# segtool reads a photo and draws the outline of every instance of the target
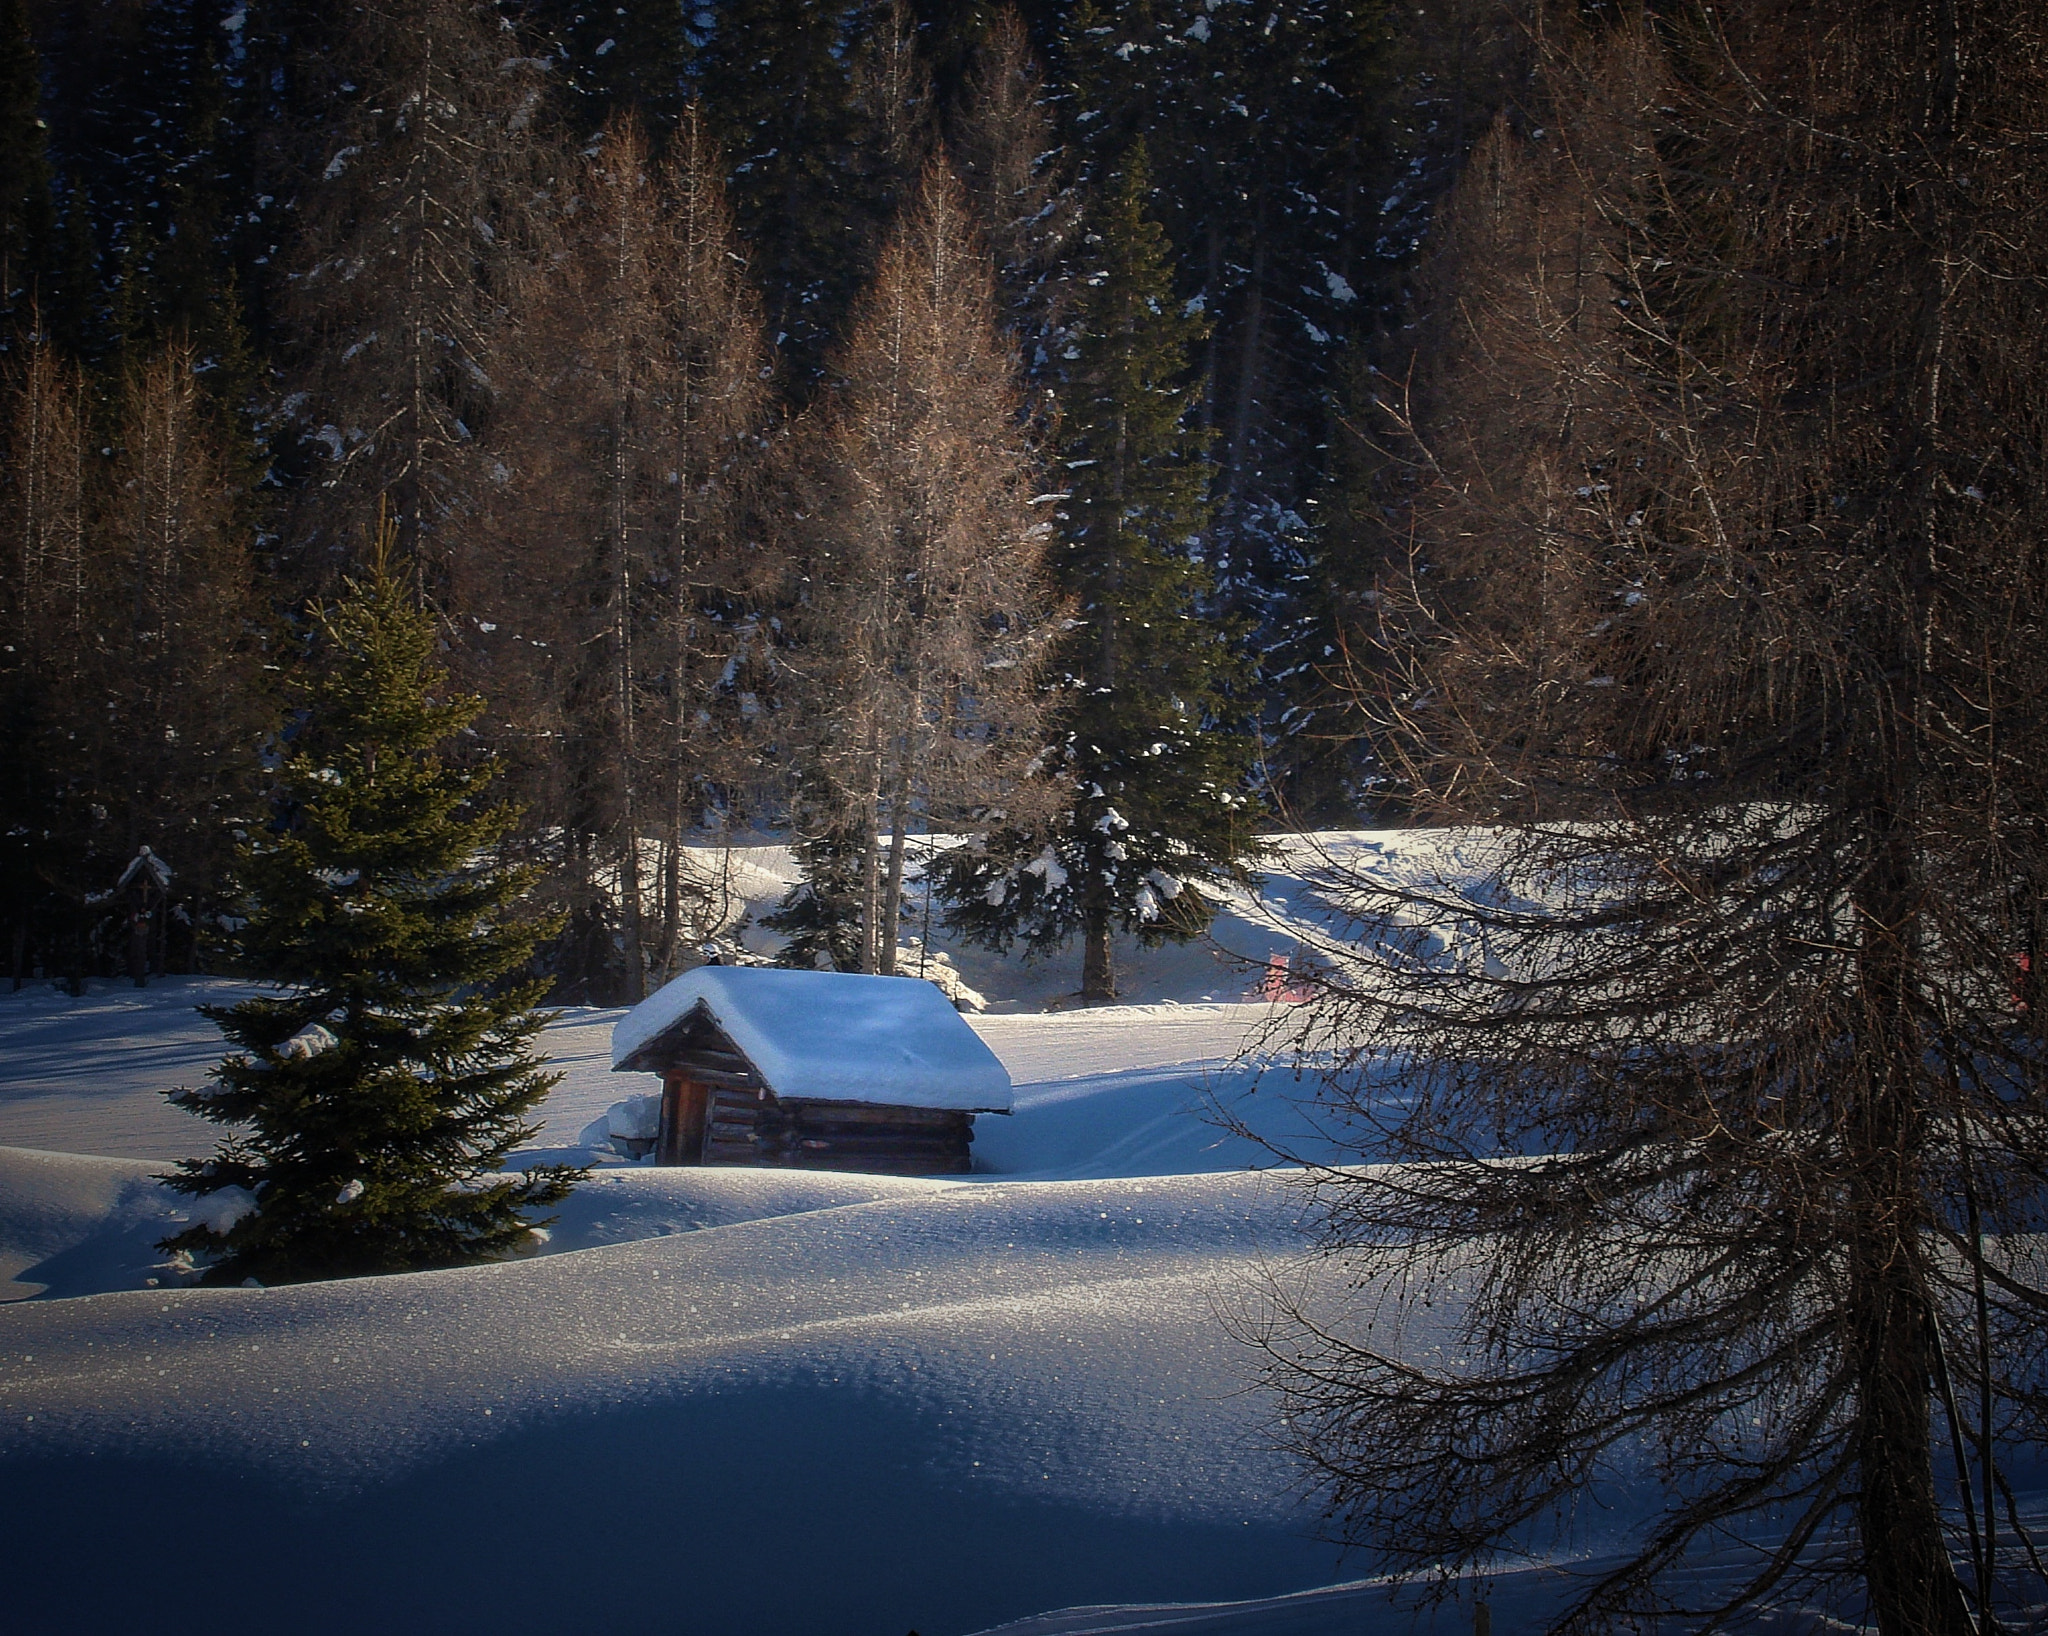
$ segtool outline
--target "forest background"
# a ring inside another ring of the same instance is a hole
[[[251,825],[289,823],[266,795],[320,661],[309,613],[354,567],[385,505],[456,684],[488,700],[464,752],[495,759],[523,817],[507,848],[537,865],[563,928],[541,957],[559,999],[628,1000],[695,958],[725,906],[691,854],[748,825],[796,837],[810,882],[784,914],[798,958],[892,970],[909,845],[919,831],[973,835],[943,883],[970,931],[1043,949],[1083,937],[1091,997],[1114,994],[1110,934],[1187,935],[1206,917],[1200,886],[1249,866],[1260,826],[1400,809],[1358,726],[1356,675],[1383,565],[1399,564],[1403,475],[1360,432],[1383,379],[1412,369],[1415,269],[1431,210],[1527,68],[1511,12],[1472,0],[1396,10],[1365,0],[1170,0],[1124,5],[770,1],[594,6],[407,0],[342,9],[281,0],[6,0],[0,7],[0,214],[5,462],[0,504],[0,919],[14,979],[114,969],[129,941],[124,869],[145,845],[172,871],[151,923],[157,969],[203,969],[235,905],[234,849]]]

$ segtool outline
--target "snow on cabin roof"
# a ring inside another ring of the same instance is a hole
[[[1001,1062],[933,984],[921,979],[758,967],[704,966],[676,978],[629,1012],[612,1030],[613,1069],[690,1015],[700,1004],[780,1097],[968,1111],[1011,1111],[1011,1081]]]

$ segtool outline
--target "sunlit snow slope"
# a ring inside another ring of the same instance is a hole
[[[1018,1636],[1138,1629],[1321,1633],[1409,1629],[1312,1537],[1292,1469],[1263,1446],[1252,1354],[1223,1319],[1300,1250],[1296,1200],[1270,1149],[1223,1129],[1222,1112],[1294,1151],[1334,1152],[1244,1050],[1271,1008],[1250,1002],[1251,969],[1326,919],[1303,879],[1316,849],[1299,845],[1218,919],[1216,946],[1128,954],[1131,1004],[1099,1011],[1046,1010],[1074,988],[1075,971],[949,950],[991,1009],[973,1020],[1016,1080],[1016,1114],[978,1121],[974,1178],[928,1181],[757,1171],[664,1171],[607,1161],[563,1209],[542,1255],[491,1267],[271,1290],[179,1288],[153,1244],[194,1208],[151,1180],[167,1161],[205,1151],[215,1134],[164,1104],[162,1091],[202,1077],[218,1046],[195,1001],[230,1002],[247,988],[205,981],[0,995],[0,1387],[0,1537],[7,1543],[6,1630],[90,1632],[669,1632],[692,1636],[954,1636],[1019,1619]],[[607,1072],[611,1012],[573,1011],[544,1036],[562,1081],[532,1151],[566,1157],[591,1116],[652,1080]],[[1368,868],[1456,867],[1456,835],[1325,838]],[[741,909],[771,903],[788,877],[786,853],[763,847],[732,864]],[[1503,1587],[1503,1610],[1555,1594],[1551,1582]]]

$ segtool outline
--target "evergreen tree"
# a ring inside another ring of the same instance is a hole
[[[1163,26],[1160,53],[1172,99],[1151,122],[1162,182],[1162,217],[1212,318],[1204,359],[1208,390],[1204,418],[1218,433],[1219,519],[1236,551],[1284,552],[1280,517],[1316,479],[1318,445],[1327,441],[1327,401],[1348,340],[1371,327],[1392,265],[1374,251],[1381,200],[1392,177],[1385,6],[1374,0],[1284,0],[1275,4],[1183,0]],[[1263,586],[1262,562],[1247,562],[1244,569]]]
[[[1214,434],[1214,518],[1207,537],[1217,605],[1247,623],[1261,660],[1268,771],[1290,800],[1342,816],[1349,768],[1310,734],[1335,730],[1320,674],[1343,650],[1329,638],[1343,598],[1344,546],[1321,524],[1332,493],[1344,378],[1362,361],[1376,359],[1414,247],[1418,211],[1426,210],[1421,150],[1442,144],[1438,129],[1465,125],[1431,102],[1426,120],[1408,116],[1448,76],[1441,52],[1405,48],[1411,82],[1400,80],[1402,49],[1382,0],[1148,0],[1115,8],[1086,2],[1074,9],[1065,38],[1066,121],[1086,175],[1098,175],[1131,140],[1145,139],[1155,162],[1156,210],[1179,254],[1176,287],[1210,319],[1199,353],[1205,384],[1197,417]]]
[[[133,71],[139,90],[126,111],[120,178],[127,221],[121,246],[123,263],[121,340],[131,346],[187,333],[209,354],[218,350],[220,298],[236,204],[224,125],[229,98],[220,67],[227,40],[220,0],[150,8],[142,22]]]
[[[42,61],[31,34],[25,0],[0,0],[0,314],[11,314],[40,269],[41,260],[53,249],[55,226],[45,124],[41,114],[43,94]]]
[[[843,8],[814,0],[735,0],[720,9],[715,28],[701,55],[699,83],[711,132],[729,159],[729,185],[737,226],[752,248],[771,338],[797,382],[813,381],[865,267],[869,228],[841,174],[854,126]]]
[[[386,525],[372,571],[318,620],[331,658],[280,776],[282,826],[252,838],[242,859],[250,916],[239,938],[242,960],[285,992],[203,1010],[232,1044],[208,1088],[171,1092],[178,1107],[237,1131],[209,1159],[182,1163],[168,1185],[216,1201],[210,1216],[163,1246],[207,1257],[209,1282],[284,1281],[452,1265],[513,1252],[536,1225],[525,1212],[562,1200],[582,1174],[559,1165],[501,1175],[500,1162],[538,1129],[529,1116],[558,1077],[541,1071],[529,1046],[546,1019],[534,1009],[544,985],[515,978],[549,925],[516,913],[532,873],[492,861],[517,815],[479,804],[493,769],[450,765],[435,750],[479,714],[481,700],[447,694],[432,620],[396,578],[389,559],[395,531]]]
[[[231,94],[222,68],[238,37],[225,26],[231,9],[224,0],[163,0],[143,7],[70,8],[49,20],[51,138],[68,194],[85,203],[89,219],[78,224],[106,268],[109,314],[94,343],[147,347],[182,331],[211,349],[210,329],[232,242],[241,227],[248,180],[240,172],[241,133],[226,129]]]
[[[865,858],[873,851],[873,844],[856,831],[819,829],[818,802],[799,802],[798,829],[811,831],[791,849],[801,872],[775,912],[762,917],[761,925],[786,939],[777,964],[804,970],[821,969],[851,972],[865,971],[863,884]],[[813,822],[804,823],[807,807]]]
[[[101,260],[94,233],[94,202],[90,190],[73,177],[56,190],[61,203],[55,256],[49,278],[39,291],[39,319],[49,338],[71,357],[83,360],[96,360],[108,345],[108,327]]]
[[[1151,942],[1199,935],[1214,909],[1200,888],[1243,874],[1253,855],[1254,804],[1246,789],[1257,744],[1246,729],[1248,668],[1203,605],[1213,582],[1199,553],[1210,469],[1193,415],[1188,353],[1203,335],[1203,321],[1174,300],[1166,234],[1150,215],[1143,145],[1107,181],[1085,230],[1062,461],[1072,488],[1059,515],[1066,536],[1050,557],[1055,585],[1075,603],[1075,624],[1056,663],[1068,689],[1058,741],[1041,763],[1072,788],[1071,817],[1045,830],[1008,829],[981,848],[950,853],[936,871],[955,927],[1002,948],[1019,935],[1036,951],[1084,938],[1083,997],[1100,1003],[1116,996],[1112,936],[1119,929]]]
[[[820,379],[901,197],[913,185],[925,154],[930,96],[904,8],[881,0],[864,5],[811,0],[730,0],[699,54],[697,84],[711,132],[730,161],[729,187],[738,228],[752,248],[771,338],[784,359],[793,394],[805,398]]]
[[[919,53],[942,103],[955,101],[976,60],[1003,17],[1014,14],[1014,8],[1000,0],[897,0],[918,39]]]
[[[1152,85],[1160,31],[1157,0],[1134,0],[1130,4],[1106,6],[1095,0],[1079,0],[1067,18],[1059,55],[1066,126],[1077,153],[1084,181],[1101,182],[1109,177],[1137,142],[1144,142],[1159,121],[1161,102],[1172,94],[1169,87]]]
[[[626,4],[588,5],[576,0],[543,0],[526,8],[527,18],[541,30],[558,66],[558,80],[572,100],[573,134],[587,137],[614,121],[638,113],[657,145],[683,109],[694,43],[690,24],[694,15],[711,16],[705,8],[685,5],[678,0],[631,0]]]

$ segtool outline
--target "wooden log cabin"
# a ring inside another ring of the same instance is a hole
[[[964,1173],[970,1169],[973,1116],[1012,1110],[1007,1070],[934,985],[918,979],[769,968],[707,966],[682,975],[621,1018],[613,1033],[613,1071],[659,1074],[663,1087],[655,1161],[664,1165],[755,1165],[915,1175]]]

